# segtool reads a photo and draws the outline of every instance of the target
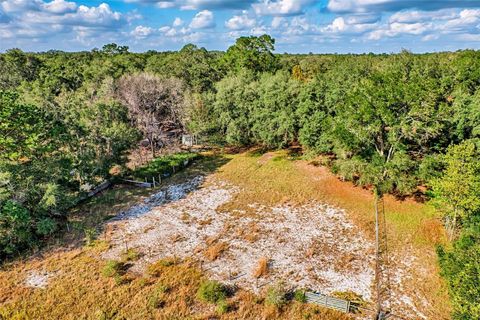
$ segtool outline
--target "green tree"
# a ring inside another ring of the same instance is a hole
[[[102,52],[111,55],[128,53],[129,47],[127,46],[120,46],[115,43],[111,43],[109,44],[105,44],[102,48]]]
[[[6,51],[6,53],[0,56],[0,90],[11,90],[15,89],[24,81],[34,81],[38,75],[39,70],[41,66],[41,60],[35,55],[25,53],[19,49],[11,49]]]
[[[251,74],[245,72],[240,74],[227,77],[218,82],[216,86],[217,93],[216,94],[213,109],[220,132],[224,135],[227,143],[239,146],[248,145],[253,142],[252,121],[250,112],[258,100],[256,85]]]
[[[254,103],[250,116],[252,123],[252,133],[254,142],[269,147],[274,147],[278,148],[283,147],[296,140],[298,129],[298,121],[295,113],[299,91],[299,83],[292,80],[289,73],[285,72],[278,72],[274,75],[267,73],[262,75],[255,85],[258,97]]]
[[[61,126],[39,108],[33,105],[20,103],[18,101],[18,94],[13,92],[6,92],[0,91],[0,160],[9,160],[16,161],[22,158],[25,160],[53,150],[57,147],[54,140],[58,138],[62,131]]]
[[[452,239],[457,227],[457,221],[468,219],[474,214],[480,210],[480,153],[475,143],[471,140],[467,140],[458,145],[449,147],[444,159],[445,165],[445,169],[442,176],[436,179],[432,182],[433,192],[436,202],[445,214],[450,237]]]
[[[257,72],[274,72],[278,66],[278,58],[273,54],[275,41],[273,38],[268,35],[263,35],[258,37],[255,36],[243,37],[238,38],[233,46],[229,47],[223,59],[225,65],[227,69],[232,70],[237,73],[243,70],[247,70]]]
[[[438,248],[439,259],[441,268],[441,273],[447,280],[450,296],[452,301],[453,309],[452,318],[456,320],[480,319],[480,285],[479,287],[480,279],[480,224],[478,220],[474,222],[463,231],[451,250],[447,251],[442,247]]]

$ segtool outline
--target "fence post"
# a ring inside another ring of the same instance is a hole
[[[153,188],[155,188],[156,187],[155,178],[156,177],[151,178],[153,179]]]

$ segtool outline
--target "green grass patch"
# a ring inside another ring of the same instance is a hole
[[[112,277],[119,276],[123,275],[125,271],[125,267],[124,263],[119,261],[114,260],[111,260],[107,261],[103,269],[102,270],[102,275],[106,277]]]

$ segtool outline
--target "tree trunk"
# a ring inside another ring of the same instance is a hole
[[[453,240],[456,228],[457,218],[457,208],[455,208],[453,214],[453,216],[449,232],[449,240]]]

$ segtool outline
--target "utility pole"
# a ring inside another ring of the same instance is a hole
[[[376,306],[376,320],[382,320],[387,319],[389,313],[387,310],[390,291],[390,281],[388,271],[388,263],[389,265],[388,257],[387,234],[385,216],[383,195],[376,186],[374,190],[375,212],[375,224],[376,246],[376,255],[375,280],[377,297]]]

